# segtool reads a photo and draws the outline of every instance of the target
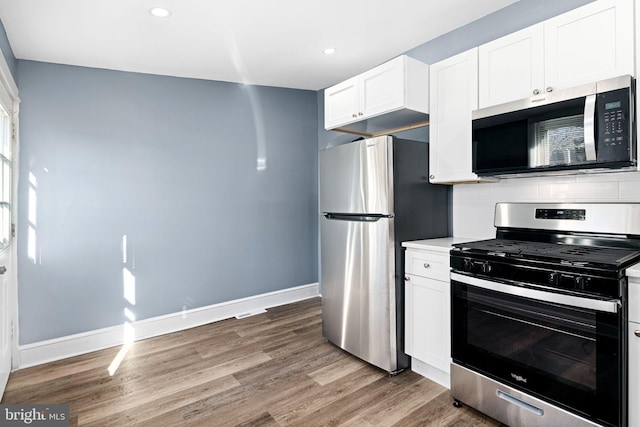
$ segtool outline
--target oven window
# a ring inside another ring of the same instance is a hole
[[[620,315],[534,300],[465,284],[454,280],[452,284],[452,357],[454,362],[581,415],[606,424],[617,425],[623,386],[622,374],[623,364],[620,334],[622,322]]]
[[[493,295],[488,291],[480,289],[470,289],[467,294],[468,312],[468,344],[501,358],[507,359],[521,366],[541,370],[556,379],[575,384],[587,390],[596,390],[596,317],[594,312],[567,308],[561,306],[531,301],[523,302],[521,298],[504,295]],[[522,376],[515,372],[514,376]]]

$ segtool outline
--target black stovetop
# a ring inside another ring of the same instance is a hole
[[[640,260],[640,250],[633,248],[607,247],[590,245],[581,245],[562,243],[554,243],[504,239],[491,239],[453,245],[461,249],[465,255],[476,254],[502,257],[515,261],[519,259],[542,261],[561,264],[570,264],[576,266],[587,265],[603,267],[619,270],[628,266]]]

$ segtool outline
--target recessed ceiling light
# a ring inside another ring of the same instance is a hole
[[[336,49],[334,48],[327,48],[322,52],[326,55],[330,55],[335,53],[336,51]]]
[[[152,16],[160,18],[166,18],[170,16],[172,12],[168,9],[164,7],[160,6],[154,6],[149,9],[149,12]]]

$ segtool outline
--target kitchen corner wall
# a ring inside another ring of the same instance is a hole
[[[103,70],[19,60],[17,65],[21,100],[18,244],[20,341],[22,345],[103,328],[317,282],[317,92]]]
[[[495,237],[495,229],[493,224],[495,204],[499,202],[617,202],[640,202],[640,172],[617,172],[555,177],[541,177],[504,179],[496,183],[464,184],[455,185],[453,197],[453,227],[455,236],[482,239]]]

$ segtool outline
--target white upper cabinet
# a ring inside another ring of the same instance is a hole
[[[627,74],[634,75],[634,37],[633,0],[600,0],[483,45],[479,47],[479,109],[560,89]]]
[[[429,167],[429,179],[431,183],[448,183],[477,181],[478,177],[472,171],[472,157],[471,112],[477,108],[478,96],[478,50],[475,48],[431,65],[430,90]]]
[[[538,24],[485,44],[479,47],[479,108],[503,103],[531,96],[544,89],[543,24]]]
[[[353,121],[360,110],[359,97],[360,86],[357,78],[352,78],[325,90],[325,126],[328,130],[333,126]]]
[[[553,89],[569,87],[626,74],[634,75],[634,13],[633,0],[600,0],[567,13],[560,15],[545,22],[545,78],[547,86]]]
[[[405,95],[409,95],[405,91],[405,77],[406,63],[410,59],[407,57],[399,57],[394,60],[383,64],[371,70],[360,75],[359,107],[358,114],[365,117],[372,117],[404,106],[405,100]],[[428,68],[426,74],[428,82]],[[428,104],[423,107],[428,109]]]
[[[423,122],[428,119],[429,95],[429,66],[405,55],[403,55],[348,80],[340,83],[325,90],[325,129],[348,130],[371,134],[375,134],[386,130]]]

